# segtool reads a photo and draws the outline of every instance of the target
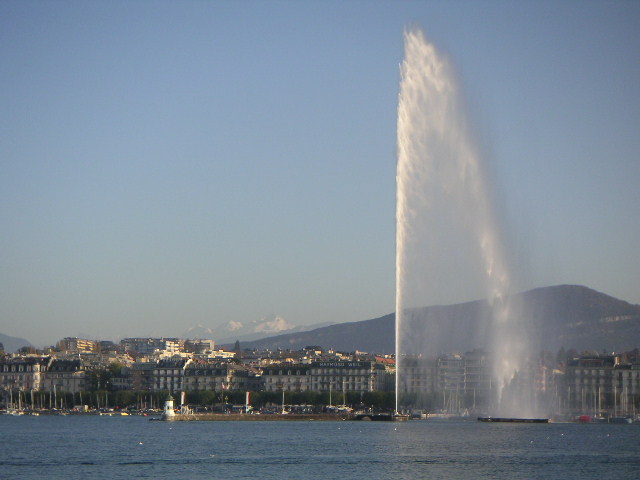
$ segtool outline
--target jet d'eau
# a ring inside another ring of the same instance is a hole
[[[482,156],[470,133],[458,83],[451,62],[426,40],[422,31],[416,28],[404,32],[405,57],[402,64],[397,126],[397,145],[396,336],[397,373],[396,378],[397,407],[423,407],[421,397],[428,392],[429,365],[439,353],[438,339],[445,335],[468,335],[470,332],[438,331],[428,317],[422,317],[416,308],[424,306],[425,294],[442,291],[454,284],[469,284],[488,299],[491,318],[490,338],[492,367],[491,391],[485,401],[487,407],[503,415],[523,414],[522,396],[507,395],[506,387],[517,383],[521,391],[528,392],[532,385],[522,380],[530,378],[525,369],[532,346],[522,316],[513,314],[508,301],[511,272],[507,264],[500,223],[497,218]],[[528,405],[525,415],[535,415],[535,405]]]

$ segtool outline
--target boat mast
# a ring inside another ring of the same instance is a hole
[[[331,408],[332,404],[332,381],[330,381],[329,384],[329,394],[330,392],[329,405]]]
[[[343,391],[343,405],[346,406],[346,399],[345,384],[345,380],[343,379],[342,389]]]

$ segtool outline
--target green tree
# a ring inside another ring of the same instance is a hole
[[[109,369],[112,375],[114,376],[118,376],[121,374],[123,366],[120,362],[116,361],[114,361],[109,365]]]
[[[123,391],[119,391],[115,392],[114,401],[115,405],[121,408],[135,408],[137,401],[137,396],[135,392],[128,390]]]

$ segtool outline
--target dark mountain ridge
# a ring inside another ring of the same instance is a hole
[[[579,350],[616,351],[630,350],[640,346],[640,305],[634,305],[586,287],[575,285],[561,285],[533,289],[510,297],[510,316],[522,320],[521,334],[529,338],[533,345],[548,351],[556,351],[561,347]],[[437,353],[464,352],[479,348],[489,349],[492,332],[490,309],[486,299],[452,305],[427,307],[411,310],[407,315],[413,336],[428,338]],[[369,320],[336,324],[308,331],[280,335],[242,344],[243,348],[298,349],[308,345],[317,345],[342,351],[363,351],[379,353],[393,353],[395,349],[395,313]]]
[[[32,345],[28,340],[18,337],[14,337],[0,333],[0,343],[2,343],[5,353],[13,353],[17,351],[23,347],[31,347]]]

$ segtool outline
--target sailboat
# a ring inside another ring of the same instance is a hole
[[[21,401],[20,391],[18,389],[18,408],[16,408],[15,404],[13,401],[12,389],[10,389],[10,398],[9,407],[7,410],[7,414],[14,416],[17,416],[24,415],[24,412],[22,408]]]

